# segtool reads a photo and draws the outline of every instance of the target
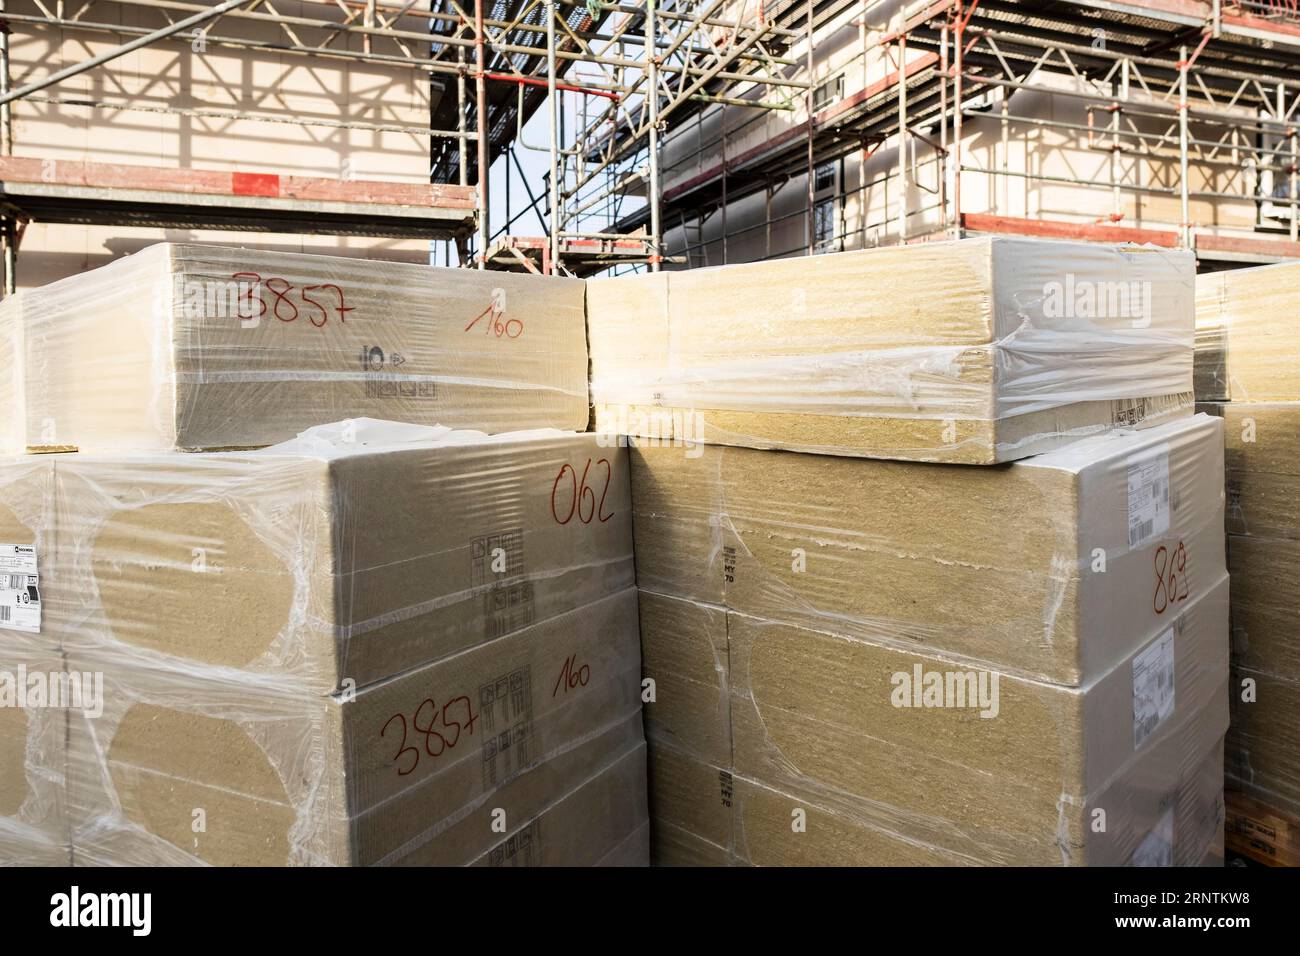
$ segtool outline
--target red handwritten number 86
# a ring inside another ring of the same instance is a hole
[[[1158,548],[1153,557],[1154,568],[1156,575],[1156,585],[1153,597],[1153,608],[1157,614],[1162,614],[1172,604],[1186,600],[1189,594],[1189,587],[1186,572],[1186,562],[1187,556],[1184,544],[1181,541],[1172,553],[1163,545]]]

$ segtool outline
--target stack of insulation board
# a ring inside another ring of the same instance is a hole
[[[535,427],[586,430],[589,412],[582,281],[438,268],[410,264],[163,243],[95,270],[8,298],[0,309],[0,392],[9,405],[0,427],[0,446],[38,451],[205,450],[252,448],[290,439],[305,428],[354,416],[498,432]]]
[[[1222,743],[1227,724],[1227,580],[1224,557],[1221,422],[1191,413],[1194,267],[1190,255],[1054,243],[984,240],[689,273],[588,283],[596,420],[637,432],[659,402],[676,429],[632,440],[632,492],[651,768],[652,859],[664,864],[1198,864],[1222,859]],[[1060,292],[1133,282],[1146,299],[1140,315],[1051,303]],[[671,332],[628,344],[625,317],[649,304]],[[857,459],[868,456],[990,463],[1050,447],[1056,450],[999,467]]]
[[[1296,623],[1300,602],[1292,587],[1300,572],[1300,376],[1295,365],[1300,345],[1292,309],[1300,290],[1300,265],[1284,264],[1205,275],[1198,279],[1197,328],[1197,395],[1206,410],[1223,416],[1226,447],[1228,559],[1232,580],[1233,719],[1226,752],[1228,783],[1228,837],[1231,848],[1263,862],[1300,865],[1300,624]]]
[[[1148,424],[1186,414],[1192,403],[1190,320],[1194,290],[1189,257],[1165,250],[1000,238],[983,238],[588,282],[587,303],[591,334],[591,388],[597,430],[638,436],[842,455],[988,464],[1026,457],[1117,425]]]
[[[626,451],[601,447],[596,436],[545,426],[582,424],[585,359],[580,282],[393,267],[376,263],[185,248],[184,262],[220,263],[210,272],[276,274],[301,290],[308,275],[349,290],[347,322],[251,324],[243,345],[236,315],[176,313],[176,298],[144,321],[131,343],[79,349],[83,361],[148,381],[121,394],[54,361],[49,342],[90,318],[72,279],[6,313],[19,328],[27,446],[100,450],[11,457],[0,462],[0,554],[32,588],[1,590],[10,620],[0,631],[0,670],[63,682],[63,704],[0,711],[0,859],[97,864],[637,864],[648,859],[645,759]],[[116,273],[171,286],[172,249]],[[372,384],[395,382],[402,424],[361,417],[393,398]],[[359,357],[368,342],[403,364],[362,372]],[[209,445],[264,445],[297,427],[300,435],[258,451],[179,451]],[[92,272],[83,278],[91,292],[118,296],[117,283]],[[495,435],[428,424],[444,417],[507,432]],[[271,313],[281,287],[265,282],[254,289]],[[120,433],[103,424],[97,404],[119,408]],[[53,418],[51,443],[33,440],[32,423]],[[286,326],[307,337],[288,344]]]

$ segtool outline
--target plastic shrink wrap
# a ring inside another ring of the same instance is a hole
[[[582,281],[243,249],[165,243],[16,297],[0,309],[0,350],[17,348],[24,361],[0,364],[0,395],[24,389],[23,425],[16,432],[7,415],[0,425],[11,433],[0,444],[40,450],[192,450],[253,448],[287,440],[306,428],[355,416],[499,432],[540,427],[584,430],[588,420],[587,358]]]
[[[80,682],[74,687],[67,682],[60,648],[39,631],[41,611],[36,556],[53,548],[53,470],[50,458],[0,459],[0,590],[0,865],[66,865],[71,859],[65,803],[67,705],[72,689],[78,692],[77,704],[85,703]]]
[[[1300,865],[1300,624],[1300,604],[1293,587],[1300,571],[1300,403],[1231,403],[1205,405],[1224,418],[1227,501],[1228,559],[1232,582],[1233,718],[1226,749],[1229,799],[1229,824],[1244,841],[1233,845],[1267,862]]]
[[[17,318],[21,313],[18,303],[19,295],[9,295],[0,300],[0,404],[0,455],[15,455],[23,452],[25,427],[24,370],[22,364],[22,327]]]
[[[980,470],[708,447],[694,459],[671,447],[633,447],[633,489],[644,667],[657,692],[646,710],[654,858],[660,863],[847,863],[864,864],[1189,865],[1222,860],[1223,739],[1228,719],[1228,588],[1222,545],[1222,438],[1217,420],[1201,415],[1178,423],[1098,437],[1006,468]]]
[[[1224,418],[1229,569],[1232,576],[1232,725],[1226,744],[1229,843],[1232,850],[1265,863],[1300,865],[1300,657],[1300,630],[1293,584],[1300,572],[1300,464],[1300,378],[1295,367],[1300,341],[1291,315],[1300,290],[1300,265],[1286,263],[1200,275],[1197,280],[1196,392],[1203,409]]]
[[[1280,264],[1197,275],[1196,283],[1196,325],[1195,390],[1198,401],[1273,402],[1300,400],[1300,378],[1295,369],[1300,340],[1293,317],[1295,297],[1300,287],[1300,263]]]
[[[1090,682],[1158,633],[1186,601],[1214,585],[1225,568],[1223,533],[1223,454],[1220,422],[1206,414],[1153,428],[1109,433],[1000,469],[974,469],[787,454],[710,445],[693,452],[643,442],[631,449],[638,583],[646,589],[728,607],[744,614],[955,654],[1032,677],[1070,685]]]
[[[65,799],[67,708],[69,687],[60,655],[43,646],[37,638],[0,629],[0,865],[37,866],[67,865],[71,859]]]
[[[103,714],[68,708],[65,803],[73,858],[78,863],[353,864],[630,864],[645,861],[648,834],[626,455],[588,435],[543,431],[496,436],[359,420],[319,428],[263,452],[109,457],[82,455],[19,459],[52,468],[58,515],[57,541],[42,558],[43,639],[62,653],[67,671],[103,675]]]
[[[586,287],[594,413],[597,430],[649,437],[854,456],[987,464],[1030,456],[1118,425],[1162,422],[1191,412],[1194,323],[1194,256],[1160,249],[1007,238],[976,239],[590,281]]]

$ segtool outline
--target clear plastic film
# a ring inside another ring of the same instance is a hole
[[[0,629],[0,866],[66,866],[71,859],[66,800],[66,745],[67,717],[59,686],[64,670],[61,655],[30,636]]]
[[[1195,865],[1216,854],[1222,834],[1222,743],[1227,724],[1227,580],[1183,611],[1167,632],[1085,687],[1072,688],[1021,678],[941,656],[763,620],[652,592],[642,592],[642,630],[647,672],[660,691],[646,713],[656,862],[690,862],[689,850],[717,850],[715,863],[906,865]],[[966,688],[965,702],[944,697],[954,685]],[[668,619],[690,623],[682,630],[661,627]]]
[[[63,659],[58,645],[32,629],[40,619],[40,600],[50,580],[50,569],[36,560],[39,554],[48,552],[53,542],[53,470],[47,458],[0,459],[0,865],[66,865],[70,858],[67,818],[64,805],[66,762],[66,709],[62,691]],[[39,580],[33,591],[27,588],[33,577]]]
[[[52,455],[8,460],[0,470],[15,529],[40,545],[45,614],[39,638],[71,674],[100,675],[103,713],[68,710],[67,830],[76,860],[93,863],[632,863],[647,840],[637,632],[626,452],[602,447],[597,436],[545,430],[494,436],[365,419],[325,425],[263,452],[137,456]],[[587,843],[564,836],[574,819],[591,828]],[[490,816],[505,810],[507,831],[494,831]],[[208,830],[192,830],[200,810]]]
[[[1005,238],[965,240],[588,282],[587,304],[592,360],[592,392],[597,428],[616,433],[857,456],[986,463],[1022,458],[1108,428],[1187,412],[1192,389],[1194,256],[1168,250]]]
[[[1300,402],[1252,403],[1233,402],[1204,406],[1224,418],[1227,499],[1228,563],[1232,579],[1233,722],[1227,741],[1226,762],[1230,789],[1246,792],[1266,809],[1294,820],[1300,818],[1300,644],[1296,639],[1297,604],[1292,584],[1300,574]],[[1272,826],[1273,834],[1286,829]]]
[[[1223,737],[1227,727],[1228,587],[1222,544],[1222,433],[1216,419],[1199,416],[1179,423],[1103,436],[999,470],[881,463],[711,447],[694,459],[672,448],[633,448],[633,488],[644,661],[659,693],[646,712],[657,862],[925,864],[1195,864],[1221,857]],[[791,839],[793,812],[803,813],[807,829]]]
[[[209,674],[110,651],[68,652],[69,667],[105,673],[107,709],[97,720],[72,713],[68,738],[68,802],[74,862],[89,865],[347,865],[592,865],[645,833],[647,817],[635,590],[627,590],[360,689],[355,696],[316,698],[269,691],[220,671]]]
[[[20,346],[25,377],[24,426],[11,442],[35,450],[200,450],[262,447],[286,439],[311,426],[363,416],[422,424],[483,429],[495,433],[538,427],[584,429],[588,419],[587,362],[582,281],[212,246],[160,244],[97,269],[26,292],[0,313],[0,324]]]
[[[0,298],[0,455],[20,454],[24,451],[25,413],[24,382],[22,355],[22,334],[20,294],[16,293]]]
[[[1216,584],[1224,571],[1222,430],[1218,419],[1201,415],[1148,429],[1111,432],[1007,467],[984,469],[846,459],[709,445],[694,452],[643,441],[631,449],[638,583],[646,589],[722,606],[753,616],[821,628],[906,648],[942,651],[1038,679],[1079,686],[1107,670],[1165,627],[1179,607]]]
[[[65,646],[123,646],[137,653],[249,674],[320,695],[363,685],[606,596],[633,583],[626,453],[602,447],[595,435],[550,431],[494,436],[357,420],[310,430],[295,440],[258,452],[103,458],[87,454],[55,457],[63,524],[57,561],[69,584],[47,597],[51,612],[59,614]]]
[[[1281,402],[1300,400],[1300,380],[1295,373],[1295,360],[1300,344],[1292,318],[1296,297],[1300,290],[1300,263],[1284,263],[1202,274],[1196,278],[1196,325],[1195,390],[1198,401]]]

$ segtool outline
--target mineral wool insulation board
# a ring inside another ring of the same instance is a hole
[[[22,293],[0,306],[0,385],[8,405],[0,414],[0,447],[35,450],[203,450],[260,447],[288,439],[308,427],[358,416],[495,432],[544,427],[585,431],[588,419],[587,360],[582,281],[212,246],[160,244],[97,269]]]
[[[1115,426],[1156,422],[1190,412],[1194,326],[1194,258],[1188,253],[1146,248],[992,237],[591,281],[586,285],[596,429],[641,436],[855,456],[986,464],[1022,458]]]

